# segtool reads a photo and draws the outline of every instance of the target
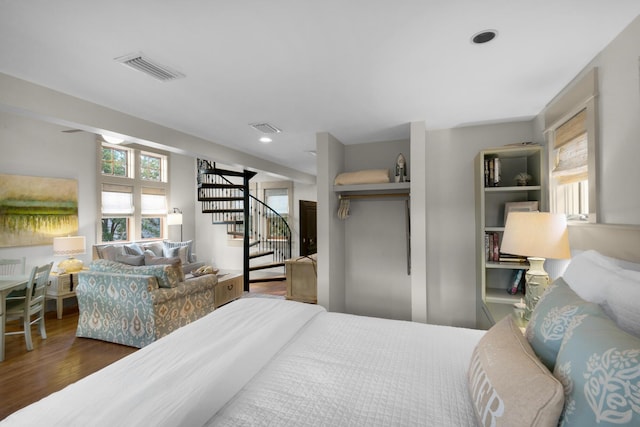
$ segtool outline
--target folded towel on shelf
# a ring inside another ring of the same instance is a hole
[[[334,185],[368,184],[382,183],[386,183],[390,182],[389,175],[389,169],[370,169],[368,170],[364,170],[353,172],[346,172],[337,175],[334,181]]]

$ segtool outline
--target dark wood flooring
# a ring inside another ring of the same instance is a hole
[[[77,305],[65,307],[62,319],[57,319],[55,310],[47,312],[46,321],[47,340],[42,340],[36,326],[32,326],[33,351],[27,352],[23,335],[5,336],[5,360],[0,363],[0,420],[19,409],[32,403],[134,352],[136,348],[84,338],[76,338],[75,333],[78,317]],[[286,295],[286,282],[267,282],[251,284],[251,293],[263,293],[282,296]],[[19,329],[17,321],[7,323],[7,331]]]

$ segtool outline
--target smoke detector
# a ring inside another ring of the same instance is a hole
[[[122,64],[138,71],[140,71],[160,81],[165,82],[186,77],[185,75],[160,64],[150,59],[139,51],[138,53],[131,54],[116,58],[114,60]]]

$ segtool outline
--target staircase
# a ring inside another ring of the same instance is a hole
[[[203,159],[198,159],[198,199],[202,204],[202,213],[212,213],[212,223],[227,225],[227,234],[237,238],[243,237],[243,255],[244,291],[249,292],[250,283],[285,280],[284,270],[285,260],[291,258],[291,231],[285,219],[267,205],[249,193],[249,182],[257,173],[245,170],[241,172],[216,168],[215,164]],[[283,270],[275,275],[251,275],[251,273],[268,269]]]

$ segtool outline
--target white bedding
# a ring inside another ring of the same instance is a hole
[[[280,300],[253,298],[236,301],[44,399],[9,416],[1,425],[100,426],[307,425],[406,425],[473,426],[475,421],[466,382],[466,372],[472,350],[484,332],[480,331],[370,318],[325,312],[320,306]]]

